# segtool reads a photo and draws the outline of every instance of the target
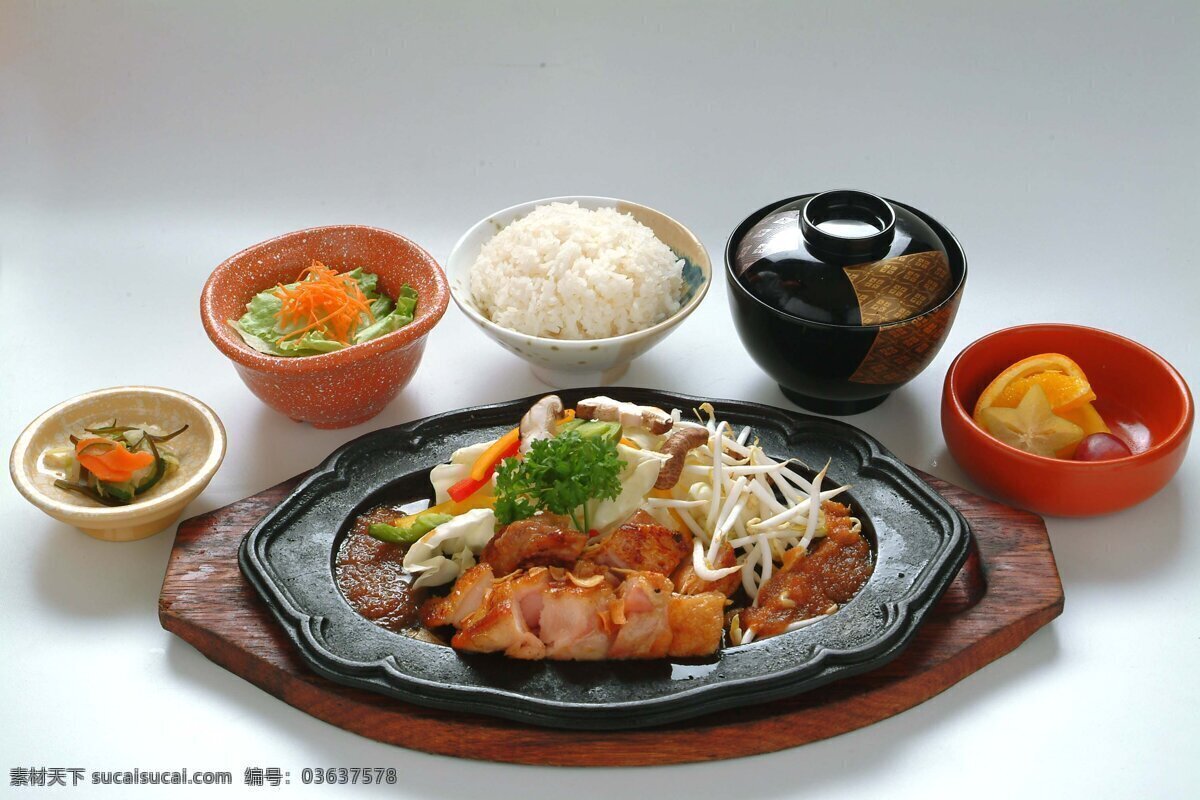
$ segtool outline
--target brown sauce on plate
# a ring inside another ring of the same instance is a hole
[[[382,542],[370,536],[367,531],[371,523],[390,523],[404,513],[392,505],[382,505],[358,516],[352,529],[340,544],[335,561],[335,575],[338,587],[356,612],[388,630],[405,632],[420,626],[418,611],[424,592],[411,590],[411,575],[404,570],[402,562],[408,546]]]
[[[855,596],[873,572],[873,560],[870,544],[862,535],[854,530],[849,508],[841,503],[825,501],[827,535],[812,545],[806,555],[796,548],[785,555],[783,563],[760,590],[759,605],[746,608],[741,612],[743,629],[755,628],[760,637],[782,633],[792,623],[832,612]]]

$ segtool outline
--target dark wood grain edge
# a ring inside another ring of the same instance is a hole
[[[720,722],[705,718],[663,729],[608,732],[547,730],[476,715],[446,715],[337,685],[314,676],[297,676],[221,637],[168,613],[162,615],[163,626],[195,647],[209,659],[292,706],[330,724],[374,740],[434,754],[527,765],[576,766],[643,766],[691,763],[774,752],[853,731],[910,709],[937,695],[988,664],[1010,652],[1063,611],[1060,597],[918,674],[886,681],[843,699],[789,713]]]

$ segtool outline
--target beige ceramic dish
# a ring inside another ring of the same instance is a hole
[[[51,517],[74,526],[93,537],[108,541],[130,541],[145,538],[166,529],[178,519],[185,507],[203,491],[222,462],[226,448],[226,436],[221,421],[209,407],[184,393],[157,387],[131,386],[97,390],[65,401],[43,413],[28,426],[17,439],[10,457],[10,472],[14,483],[23,496]],[[56,474],[42,462],[45,450],[67,443],[71,434],[115,419],[126,424],[152,424],[169,431],[188,424],[188,430],[170,443],[180,460],[180,468],[140,499],[128,506],[106,507],[77,494],[53,487]]]

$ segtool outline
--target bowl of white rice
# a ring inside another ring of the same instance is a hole
[[[536,377],[554,387],[612,384],[621,377],[632,361],[663,339],[702,301],[712,279],[708,253],[694,234],[674,219],[648,207],[615,198],[576,196],[544,199],[516,205],[488,216],[468,230],[453,248],[445,267],[453,300],[474,323],[506,349],[529,362]]]

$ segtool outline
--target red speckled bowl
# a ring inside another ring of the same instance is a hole
[[[296,420],[309,422],[318,428],[341,428],[359,424],[377,415],[410,380],[422,356],[427,335],[445,313],[449,299],[448,283],[440,266],[427,252],[403,236],[382,229],[356,225],[340,225],[307,229],[283,235],[245,249],[218,265],[205,284],[201,299],[201,315],[206,332],[217,348],[233,362],[236,371],[252,392],[271,407]],[[305,357],[285,358],[262,354],[247,346],[227,321],[240,318],[253,295],[280,283],[290,283],[314,258],[340,271],[361,267],[379,275],[380,289],[394,298],[405,281],[419,292],[415,318],[408,326],[370,341],[331,353]]]
[[[941,410],[942,429],[950,453],[970,476],[998,497],[1037,512],[1065,516],[1090,516],[1122,510],[1149,498],[1169,482],[1184,460],[1194,420],[1193,400],[1185,380],[1165,359],[1134,341],[1102,330],[1070,324],[1034,324],[1010,328],[987,335],[965,348],[951,364],[944,383]],[[1092,462],[1057,459],[1030,454],[1000,442],[975,423],[971,415],[981,392],[999,373],[1019,359],[1045,352],[1065,353],[1083,368],[1097,396],[1094,405],[1115,433],[1131,445],[1132,456]]]

